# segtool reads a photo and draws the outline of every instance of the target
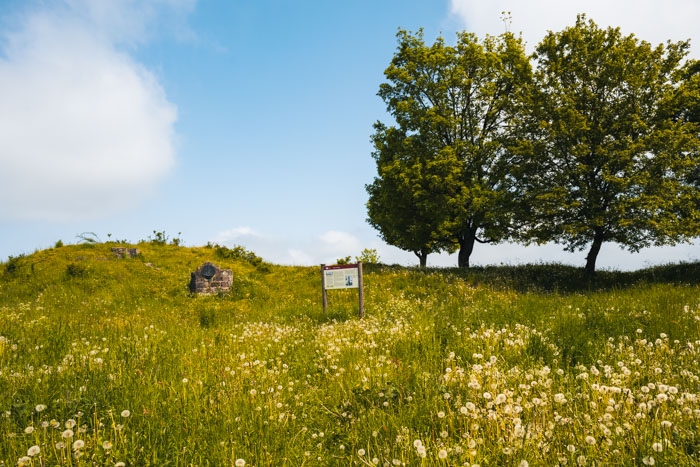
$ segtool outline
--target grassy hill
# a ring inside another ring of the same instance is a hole
[[[0,266],[0,465],[210,465],[287,466],[312,465],[699,465],[700,444],[695,427],[700,419],[700,293],[700,265],[696,263],[664,266],[630,273],[602,271],[591,282],[578,269],[557,265],[422,270],[384,265],[365,265],[365,319],[357,319],[357,290],[329,291],[329,312],[322,312],[320,268],[273,266],[241,248],[188,248],[145,241],[137,258],[116,258],[109,243],[63,246],[8,260]],[[233,291],[221,296],[191,296],[187,287],[191,273],[206,260],[234,271]]]

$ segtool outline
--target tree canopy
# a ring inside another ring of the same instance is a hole
[[[697,164],[698,140],[697,126],[678,114],[678,92],[682,82],[683,60],[690,46],[686,41],[653,47],[633,35],[623,36],[618,28],[601,29],[584,15],[579,15],[575,25],[557,33],[550,32],[537,47],[534,57],[537,64],[532,91],[521,129],[525,134],[526,143],[519,148],[519,183],[531,212],[526,238],[562,243],[568,251],[583,249],[590,244],[585,269],[592,274],[603,242],[614,242],[633,251],[652,245],[672,244],[693,233],[682,227],[679,212],[697,209],[698,190],[688,186],[688,175]]]
[[[509,32],[479,40],[473,33],[458,33],[455,46],[448,46],[442,38],[426,46],[422,33],[398,32],[399,45],[378,91],[395,123],[388,125],[377,121],[373,138],[378,175],[369,186],[368,221],[380,231],[387,242],[425,257],[429,253],[459,248],[458,265],[466,268],[475,243],[513,240],[528,243],[557,242],[570,251],[588,249],[585,270],[592,275],[603,242],[613,242],[633,252],[652,245],[674,244],[700,234],[700,62],[688,60],[689,42],[676,42],[654,46],[631,35],[623,36],[619,28],[602,29],[584,15],[578,15],[575,25],[546,35],[530,58],[525,55],[522,41]]]
[[[467,266],[475,242],[497,242],[509,237],[513,216],[506,181],[509,166],[504,142],[510,137],[510,126],[520,101],[518,94],[530,77],[531,69],[521,40],[509,33],[496,37],[488,37],[482,42],[472,33],[459,33],[456,46],[449,46],[439,37],[432,46],[425,45],[422,30],[415,34],[400,29],[398,36],[398,49],[385,73],[388,82],[380,86],[379,93],[396,125],[375,124],[374,142],[378,173],[373,183],[367,186],[369,223],[379,230],[387,242],[404,249],[428,252],[447,251],[459,245],[459,266]],[[421,228],[416,226],[422,219],[428,220]],[[407,221],[411,228],[401,228]]]

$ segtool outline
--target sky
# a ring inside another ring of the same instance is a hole
[[[397,29],[422,30],[428,44],[441,35],[451,44],[459,31],[498,35],[507,30],[521,34],[530,52],[548,31],[559,31],[575,23],[577,13],[584,13],[601,27],[614,26],[654,44],[691,39],[691,57],[698,58],[695,45],[700,4],[694,0],[528,0],[355,0],[351,2],[257,0],[0,0],[0,259],[51,247],[58,241],[76,244],[87,231],[102,241],[123,240],[134,243],[154,237],[154,231],[180,238],[184,246],[201,246],[210,242],[228,246],[241,245],[273,263],[288,265],[332,264],[339,258],[358,256],[364,248],[376,249],[383,263],[417,265],[417,257],[385,244],[366,220],[366,186],[377,176],[370,141],[374,121],[392,122],[377,92],[396,48]],[[529,246],[502,244],[476,246],[470,262],[476,265],[560,263],[584,266],[586,252],[565,253],[560,245]],[[693,244],[647,249],[633,255],[614,244],[604,244],[597,263],[600,269],[633,270],[658,264],[699,260],[699,247]],[[428,266],[457,266],[456,255],[429,255]]]

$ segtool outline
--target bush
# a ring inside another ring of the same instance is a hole
[[[355,257],[356,262],[361,262],[365,264],[380,264],[380,258],[378,253],[376,249],[370,249],[366,248],[362,250],[359,256]]]
[[[171,239],[167,235],[165,231],[161,231],[153,230],[153,237],[149,236],[148,244],[157,245],[166,245],[169,243],[175,246],[179,246],[182,242],[181,237],[180,239],[181,232],[178,232],[178,236]]]
[[[68,277],[82,277],[86,275],[88,271],[87,267],[85,265],[77,263],[69,263],[66,268],[66,273]]]
[[[269,272],[271,269],[269,264],[265,262],[261,257],[257,256],[254,252],[250,251],[239,245],[236,245],[232,248],[230,248],[216,244],[209,243],[206,247],[215,249],[215,254],[219,259],[234,260],[242,260],[247,262],[262,272]]]
[[[11,275],[16,273],[20,268],[22,259],[26,256],[23,254],[16,256],[9,255],[8,260],[5,266],[5,274]]]

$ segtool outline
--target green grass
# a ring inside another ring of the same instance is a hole
[[[143,242],[137,258],[117,259],[105,243],[65,246],[11,259],[0,266],[0,465],[171,466],[430,465],[699,465],[700,444],[695,427],[700,419],[700,304],[698,263],[671,265],[629,273],[602,271],[591,281],[578,269],[554,264],[431,270],[365,265],[365,319],[359,321],[356,290],[329,291],[329,313],[322,310],[320,267],[276,267],[243,250],[188,248]],[[189,273],[206,261],[234,270],[234,288],[228,295],[199,297],[188,294]]]

